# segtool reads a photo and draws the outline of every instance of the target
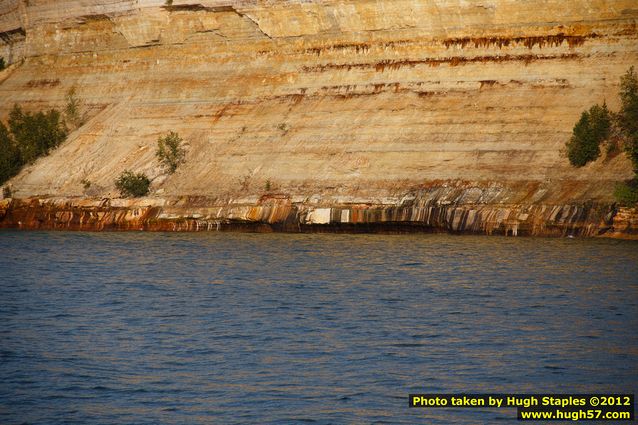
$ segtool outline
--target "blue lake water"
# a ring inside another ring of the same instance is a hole
[[[0,232],[0,424],[80,424],[343,423],[436,424],[517,423],[515,410],[408,409],[407,395],[412,392],[521,393],[638,392],[638,242],[606,240],[516,238],[437,235],[352,235],[5,232]]]

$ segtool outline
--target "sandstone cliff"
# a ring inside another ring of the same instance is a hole
[[[9,59],[11,66],[0,74],[0,118],[4,119],[15,102],[29,109],[64,106],[64,92],[75,87],[91,118],[51,155],[26,168],[10,182],[17,198],[39,198],[38,205],[65,205],[72,210],[97,212],[103,199],[117,197],[113,181],[125,168],[145,172],[153,179],[151,197],[132,203],[152,215],[152,220],[203,220],[202,227],[230,222],[351,224],[356,223],[415,223],[430,228],[464,231],[535,234],[596,234],[608,231],[636,233],[634,215],[613,227],[614,213],[608,216],[614,183],[632,176],[630,164],[623,155],[602,159],[581,169],[571,168],[561,151],[582,109],[605,99],[612,109],[617,108],[619,76],[638,61],[638,6],[634,0],[482,0],[326,0],[224,0],[176,1],[169,7],[159,0],[8,0],[0,4],[0,55]],[[187,163],[172,176],[165,175],[154,157],[155,140],[172,129],[188,141]],[[5,224],[16,225],[21,205],[4,204]],[[282,213],[262,212],[264,205],[277,205]],[[88,194],[81,181],[92,182]]]

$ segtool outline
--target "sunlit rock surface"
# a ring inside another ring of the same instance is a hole
[[[353,223],[417,223],[428,228],[483,233],[533,234],[581,234],[634,233],[630,224],[614,225],[613,186],[633,174],[625,155],[606,156],[580,169],[571,168],[562,151],[582,110],[605,100],[612,110],[618,108],[619,77],[632,65],[638,65],[638,6],[634,0],[517,1],[513,0],[469,1],[364,0],[342,1],[175,1],[167,8],[162,1],[73,0],[10,0],[0,3],[0,53],[12,65],[0,74],[0,118],[4,119],[15,102],[30,110],[65,106],[64,94],[74,86],[90,118],[58,150],[27,167],[10,182],[15,197],[46,200],[51,209],[97,202],[98,208],[116,208],[114,180],[125,168],[146,173],[153,181],[150,197],[133,202],[162,223],[189,219],[213,222],[279,223],[287,229],[308,224],[347,229]],[[157,138],[172,129],[187,141],[187,161],[174,175],[166,175],[153,155]],[[5,215],[4,225],[18,225],[11,214]],[[41,219],[55,227],[58,217]],[[99,207],[107,197],[111,206]]]

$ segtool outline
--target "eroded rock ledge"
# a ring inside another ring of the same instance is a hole
[[[265,195],[256,200],[237,200],[223,201],[198,197],[185,197],[172,200],[153,198],[131,200],[119,199],[88,199],[52,198],[6,199],[0,202],[0,228],[95,231],[179,231],[186,232],[209,231],[377,233],[417,233],[440,232],[512,236],[585,237],[601,236],[628,239],[638,239],[638,210],[634,208],[619,208],[613,205],[591,203],[556,205],[534,204],[486,204],[451,201],[434,197],[434,192],[424,193],[385,203],[327,203],[309,199],[297,201],[286,195]]]
[[[0,6],[0,53],[10,66],[0,73],[0,118],[5,123],[14,102],[28,111],[64,108],[67,91],[74,89],[88,118],[61,146],[24,169],[6,184],[17,200],[4,202],[1,226],[30,228],[186,230],[231,228],[298,231],[442,231],[528,235],[633,235],[635,213],[612,208],[615,185],[635,175],[625,155],[610,151],[585,167],[571,168],[563,150],[583,109],[606,101],[611,110],[619,110],[619,77],[638,62],[638,11],[633,0],[552,0],[463,2],[447,0],[175,0],[169,8],[163,0],[5,0]],[[168,175],[155,158],[156,140],[170,131],[178,132],[187,145],[186,164]],[[124,170],[145,173],[152,181],[150,199],[120,201],[114,183]]]

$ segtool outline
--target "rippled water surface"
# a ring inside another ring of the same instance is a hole
[[[406,407],[409,392],[638,392],[638,243],[625,241],[420,235],[400,236],[350,235],[63,233],[0,231],[0,424],[58,424],[359,423],[516,423],[516,410],[419,410]]]

